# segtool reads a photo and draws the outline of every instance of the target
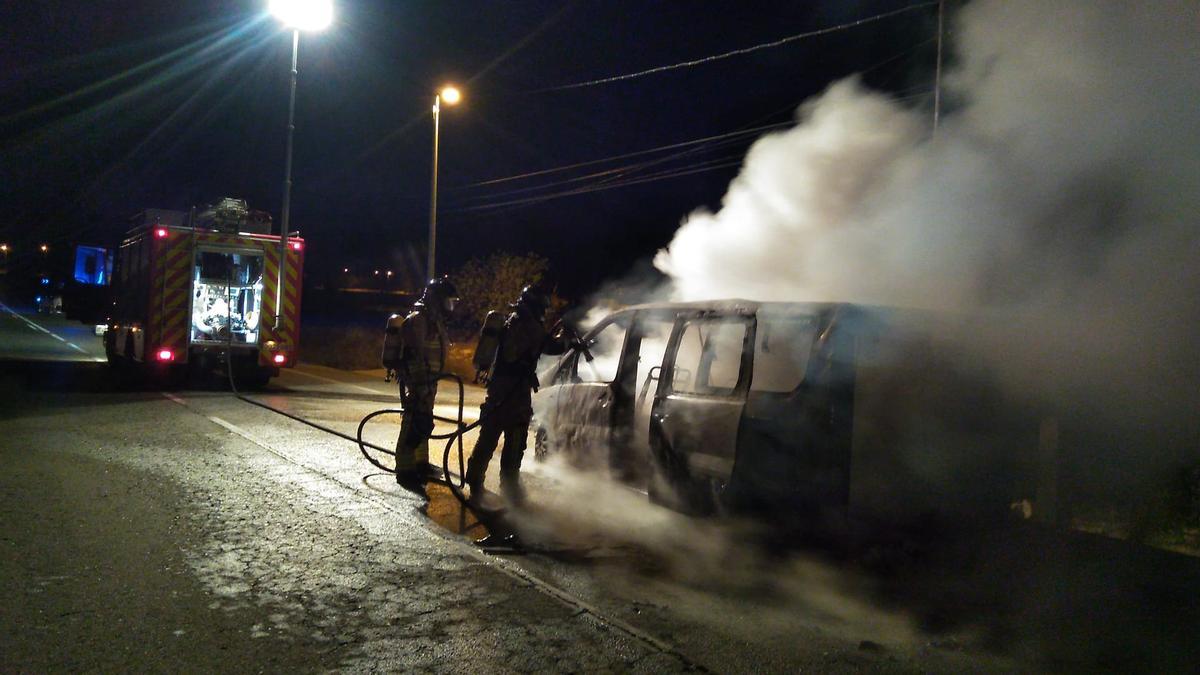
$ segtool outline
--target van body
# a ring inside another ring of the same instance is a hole
[[[646,489],[651,498],[685,510],[704,511],[719,507],[813,517],[843,514],[862,519],[916,523],[929,516],[955,520],[999,517],[1032,495],[1036,487],[1027,479],[1037,458],[1038,417],[1005,396],[984,371],[942,338],[943,320],[929,314],[843,304],[731,301],[648,304],[615,311],[585,334],[581,345],[541,373],[541,388],[535,397],[538,453],[565,452],[576,462],[605,465],[621,479]]]

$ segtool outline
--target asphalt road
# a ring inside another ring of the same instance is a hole
[[[939,545],[894,542],[854,548],[777,541],[773,525],[690,519],[649,505],[643,496],[598,476],[526,458],[531,504],[501,525],[519,529],[532,550],[520,555],[489,555],[472,544],[492,520],[464,512],[442,486],[420,496],[400,489],[342,439],[239,400],[216,378],[166,392],[118,376],[101,363],[99,340],[64,319],[0,310],[0,672],[99,671],[377,671],[502,672],[555,671],[879,672],[1194,671],[1200,622],[1200,560],[1098,539],[1021,528]],[[375,377],[302,365],[251,398],[350,434],[366,411],[396,405],[392,387]],[[367,429],[369,440],[392,447],[399,420],[385,419]],[[443,391],[438,412],[452,417],[457,401]],[[482,392],[468,390],[467,411],[476,415]]]

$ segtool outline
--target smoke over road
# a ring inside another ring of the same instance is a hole
[[[1152,427],[1159,434],[1152,447],[1138,448],[1138,463],[1195,456],[1200,364],[1195,327],[1200,324],[1200,147],[1200,44],[1195,3],[1036,2],[1032,0],[982,0],[964,6],[949,30],[955,54],[947,79],[947,105],[940,128],[931,134],[929,112],[910,110],[849,78],[799,108],[796,128],[764,137],[752,147],[717,212],[697,211],[688,218],[654,264],[670,276],[680,299],[743,297],[767,300],[829,300],[935,309],[961,315],[970,358],[987,363],[1010,388],[1043,404],[1087,408],[1088,425],[1137,435]]]

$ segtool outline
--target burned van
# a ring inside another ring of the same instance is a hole
[[[538,455],[562,451],[577,462],[605,465],[621,479],[645,488],[652,499],[687,510],[765,509],[818,517],[835,512],[868,519],[915,520],[931,514],[954,519],[998,516],[1031,499],[1035,486],[1026,478],[1037,459],[1038,418],[1005,397],[986,372],[939,335],[941,320],[926,314],[840,304],[766,303],[733,300],[718,302],[651,304],[616,311],[588,331],[581,345],[541,374],[542,387],[535,399]]]

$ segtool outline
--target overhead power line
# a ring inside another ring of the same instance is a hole
[[[556,199],[663,180],[740,166],[745,159],[741,154],[729,157],[720,158],[678,168],[661,171],[634,178],[630,178],[617,182],[581,187],[548,194],[445,210],[449,212],[459,213],[490,210],[521,205],[534,204]]]
[[[451,188],[451,190],[460,190],[497,184],[586,167],[613,161],[635,157],[653,153],[719,141],[730,138],[737,137],[793,126],[792,122],[766,125],[670,144],[622,154],[509,176],[481,181]]]
[[[705,64],[716,61],[777,47],[797,41],[853,28],[911,11],[939,4],[938,0],[931,0],[873,16],[825,28],[793,35],[769,42],[673,64],[660,66],[636,72],[534,90],[528,93],[540,93],[593,86],[632,79],[662,72]]]

